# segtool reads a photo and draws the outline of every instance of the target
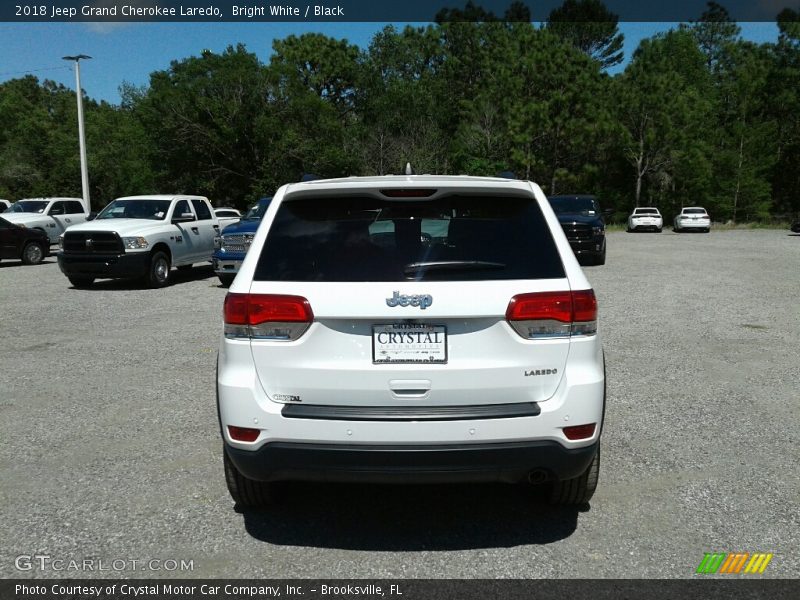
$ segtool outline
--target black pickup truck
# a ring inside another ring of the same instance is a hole
[[[572,249],[580,264],[585,265],[604,265],[606,258],[606,242],[604,214],[601,210],[596,197],[592,195],[559,195],[547,197],[560,222]]]

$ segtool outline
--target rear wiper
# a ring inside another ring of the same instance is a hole
[[[404,274],[409,275],[422,270],[429,271],[441,270],[446,271],[481,270],[488,269],[502,269],[506,267],[506,264],[497,262],[479,261],[434,261],[410,263],[404,267]]]

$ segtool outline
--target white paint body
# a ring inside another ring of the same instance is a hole
[[[237,340],[221,336],[217,382],[221,423],[226,442],[234,448],[254,450],[275,441],[339,444],[452,444],[552,440],[569,449],[587,446],[598,442],[604,402],[604,365],[600,334],[552,339],[524,339],[504,319],[510,299],[520,293],[591,289],[541,188],[529,182],[473,177],[391,176],[317,181],[283,186],[277,191],[230,291],[234,293],[292,294],[307,297],[315,317],[309,329],[296,341]],[[254,272],[270,229],[283,200],[295,194],[377,193],[377,189],[417,187],[450,192],[474,192],[501,195],[511,190],[533,197],[539,205],[560,254],[566,277],[558,279],[473,281],[327,282],[254,282]],[[345,421],[284,418],[281,413],[284,404],[275,397],[300,396],[304,403],[334,406],[416,406],[479,405],[538,402],[542,413],[536,417],[458,421],[413,422]],[[374,324],[399,322],[404,319],[447,325],[448,362],[444,364],[372,364],[371,328]],[[409,295],[431,295],[435,300],[422,314],[419,307],[386,306],[395,291]],[[593,437],[570,442],[562,432],[563,426],[598,423]],[[261,429],[254,443],[231,440],[228,425]],[[525,376],[530,369],[557,369],[557,374],[538,377]],[[414,395],[405,395],[406,388],[424,390]]]
[[[22,201],[37,201],[46,202],[44,208],[37,212],[4,212],[2,217],[11,223],[33,229],[39,229],[47,234],[51,244],[57,243],[60,235],[69,227],[81,224],[86,222],[89,212],[88,208],[82,198],[43,198],[27,199]],[[75,202],[80,203],[81,212],[77,212],[78,208]]]

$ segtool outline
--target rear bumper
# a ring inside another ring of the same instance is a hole
[[[554,441],[530,441],[511,443],[407,446],[316,444],[271,442],[254,451],[238,449],[225,443],[225,451],[238,470],[248,478],[260,481],[292,480],[349,482],[364,481],[379,483],[420,483],[498,481],[513,483],[526,481],[530,472],[541,470],[551,479],[570,479],[578,476],[587,469],[597,451],[599,441],[589,446],[569,449]]]
[[[638,223],[634,221],[630,224],[629,228],[632,230],[647,230],[656,231],[662,229],[663,223]]]
[[[683,229],[710,229],[711,225],[710,221],[701,221],[682,221],[677,224],[678,228]]]
[[[136,278],[146,275],[149,265],[149,253],[145,252],[103,255],[98,254],[88,255],[72,255],[59,252],[57,258],[60,269],[66,275],[90,275],[101,278]]]

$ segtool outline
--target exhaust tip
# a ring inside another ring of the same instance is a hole
[[[543,469],[535,469],[528,474],[528,479],[529,483],[534,484],[540,484],[546,482],[549,478],[548,473]]]

